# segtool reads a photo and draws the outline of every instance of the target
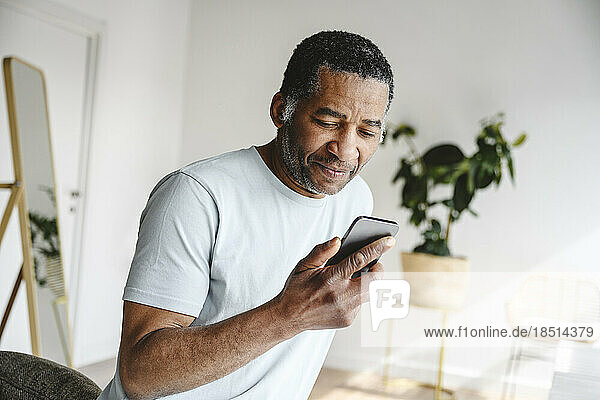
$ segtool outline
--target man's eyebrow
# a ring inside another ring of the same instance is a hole
[[[363,119],[362,122],[370,126],[382,128],[382,124],[380,120],[373,120]]]
[[[317,115],[326,115],[342,119],[347,119],[347,116],[336,111],[328,107],[321,107],[314,113]]]
[[[326,115],[342,119],[347,119],[347,116],[336,111],[328,107],[321,107],[314,113],[317,115]],[[380,120],[377,120],[363,119],[362,122],[370,126],[377,127],[381,128],[382,124]]]

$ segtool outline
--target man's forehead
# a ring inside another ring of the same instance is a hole
[[[343,108],[350,106],[357,108],[363,109],[374,117],[380,118],[383,114],[387,106],[389,85],[375,79],[365,79],[355,73],[337,72],[333,72],[327,69],[321,68],[319,72],[319,80],[318,89],[313,99],[313,108],[318,109],[325,107],[332,109],[340,113],[344,112]]]
[[[331,90],[349,93],[350,94],[362,91],[367,93],[374,99],[379,99],[384,98],[387,103],[388,91],[388,85],[385,83],[373,78],[366,79],[355,73],[332,71],[325,67],[321,67],[319,71],[319,77],[318,88],[321,91],[331,91]]]

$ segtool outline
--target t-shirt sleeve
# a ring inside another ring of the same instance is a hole
[[[176,171],[162,178],[152,191],[146,206],[141,215],[136,247],[122,299],[188,315],[198,317],[208,293],[210,277],[210,268],[218,224],[218,211],[216,203],[210,194],[199,181],[181,171]]]

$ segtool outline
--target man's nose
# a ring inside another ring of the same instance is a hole
[[[358,158],[359,154],[357,147],[356,128],[348,125],[337,130],[336,138],[328,143],[327,150],[338,157],[340,161],[354,165],[356,159]]]

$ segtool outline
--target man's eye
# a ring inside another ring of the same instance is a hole
[[[333,123],[320,120],[316,120],[317,124],[324,127],[335,127],[338,125],[335,123]]]
[[[363,130],[359,131],[366,136],[370,137],[374,137],[378,134],[369,131]]]

